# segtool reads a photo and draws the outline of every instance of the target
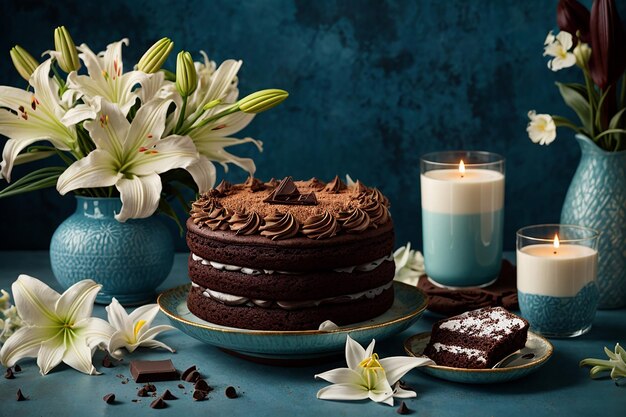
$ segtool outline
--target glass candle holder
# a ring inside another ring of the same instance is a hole
[[[599,295],[596,283],[598,255],[597,247],[599,234],[596,230],[580,226],[551,224],[524,227],[517,232],[517,284],[519,304],[522,315],[529,321],[532,330],[548,337],[574,337],[590,331],[598,304]]]
[[[421,198],[425,269],[429,278],[434,284],[450,288],[475,287],[487,286],[497,279],[501,267],[504,209],[504,157],[493,153],[478,151],[447,151],[427,154],[421,158]]]

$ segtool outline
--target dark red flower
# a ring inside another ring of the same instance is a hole
[[[586,43],[590,43],[590,35],[589,31],[590,21],[590,14],[587,8],[576,0],[560,0],[557,6],[557,23],[560,29],[560,30],[568,32],[574,36],[576,36],[577,32],[580,32],[580,39]]]
[[[590,33],[592,48],[592,52],[590,60],[590,71],[593,82],[603,90],[615,84],[618,79],[622,76],[626,67],[626,54],[624,50],[626,43],[626,36],[614,0],[595,0],[592,6],[590,21]]]

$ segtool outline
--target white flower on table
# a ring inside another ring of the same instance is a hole
[[[396,270],[394,280],[406,283],[413,286],[417,285],[420,276],[425,273],[424,264],[424,257],[420,251],[411,250],[411,244],[409,241],[407,245],[399,248],[393,253]]]
[[[166,114],[171,101],[156,99],[142,106],[131,123],[126,118],[118,106],[98,97],[98,119],[85,122],[85,126],[97,148],[84,158],[73,163],[58,179],[57,189],[61,195],[76,189],[115,186],[120,193],[122,204],[121,211],[114,216],[118,221],[123,222],[130,218],[144,218],[153,214],[157,208],[161,196],[162,184],[159,174],[177,168],[187,169],[194,164],[211,164],[208,160],[200,162],[198,152],[188,136],[171,135],[163,138]],[[201,192],[209,190],[208,178],[191,173]]]
[[[37,279],[26,275],[20,275],[12,286],[12,290],[16,306],[25,326],[16,331],[5,343],[0,351],[0,362],[7,367],[11,367],[23,358],[36,356],[41,375],[45,375],[62,362],[83,373],[93,375],[98,373],[92,363],[92,356],[96,347],[108,343],[114,329],[103,319],[91,317],[95,298],[101,286],[90,280],[83,280],[73,285],[61,295]]]
[[[115,332],[112,336],[107,349],[112,356],[119,359],[122,355],[121,348],[124,347],[127,351],[131,353],[138,347],[158,348],[160,347],[168,350],[174,352],[172,348],[161,342],[154,340],[157,335],[162,332],[175,329],[172,325],[161,325],[150,328],[150,326],[159,310],[158,304],[150,304],[139,307],[129,314],[126,311],[114,297],[111,303],[106,308],[109,323],[113,326]]]
[[[556,137],[556,125],[552,117],[548,114],[537,114],[533,109],[527,113],[530,120],[526,129],[530,139],[534,143],[538,143],[541,145],[547,145],[553,142]]]
[[[572,35],[570,33],[563,31],[559,32],[556,36],[550,31],[544,42],[544,51],[543,55],[553,57],[547,64],[550,69],[555,72],[561,69],[570,67],[576,64],[576,57],[573,52],[569,52],[573,45]]]
[[[394,398],[411,398],[416,397],[416,392],[402,389],[398,386],[397,381],[409,371],[417,367],[434,364],[432,360],[425,358],[408,357],[400,356],[380,359],[377,354],[373,352],[375,344],[374,339],[366,349],[347,335],[345,352],[348,368],[339,368],[316,375],[315,378],[323,379],[334,384],[317,391],[317,398],[327,400],[362,400],[368,398],[376,402],[381,402],[393,406]]]
[[[2,294],[0,297],[0,344],[5,342],[16,330],[23,326],[23,322],[20,317],[15,306],[10,304],[10,296],[8,292],[3,289],[0,292]]]

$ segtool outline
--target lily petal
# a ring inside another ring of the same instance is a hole
[[[110,324],[117,330],[126,331],[130,330],[133,326],[133,322],[122,305],[118,301],[114,296],[111,302],[108,306],[104,307],[107,312],[107,318]]]
[[[116,184],[123,175],[114,170],[114,160],[110,153],[104,150],[96,149],[84,158],[75,162],[67,168],[59,178],[57,182],[57,190],[61,195],[65,195],[69,191],[82,188],[105,187]]]
[[[153,100],[143,105],[138,111],[128,132],[127,138],[124,144],[124,153],[126,154],[132,151],[137,151],[141,146],[147,142],[155,142],[157,138],[161,138],[165,129],[165,121],[168,109],[174,100]]]
[[[36,357],[42,343],[54,336],[55,329],[44,327],[22,327],[7,339],[0,350],[0,362],[7,367],[12,367],[20,360],[24,358]]]
[[[161,180],[157,173],[150,175],[146,175],[141,177],[135,176],[130,179],[126,178],[122,178],[117,182],[116,186],[120,193],[120,197],[122,202],[121,212],[115,215],[117,221],[124,222],[130,218],[146,218],[153,214],[157,209],[162,187]]]
[[[130,164],[130,172],[135,175],[144,176],[156,173],[156,174],[168,171],[172,169],[181,168],[185,169],[189,166],[197,162],[199,155],[191,139],[187,136],[172,135],[165,138],[158,140],[154,146],[145,152],[138,152]]]
[[[144,326],[150,326],[159,311],[159,306],[156,304],[146,304],[148,305],[141,306],[132,311],[128,316],[131,323],[135,323],[140,320],[144,320],[145,322]]]
[[[40,370],[41,375],[46,375],[62,361],[65,351],[65,346],[62,334],[64,333],[60,330],[54,337],[42,343],[37,354],[37,364]]]
[[[376,402],[382,402],[391,406],[393,406],[393,394],[394,392],[389,383],[387,379],[381,377],[377,382],[375,387],[369,391],[368,395],[370,399]]]
[[[348,335],[347,336],[346,345],[345,349],[346,361],[349,368],[353,370],[356,370],[361,362],[368,356],[363,348],[359,343],[355,341]]]
[[[98,292],[103,287],[92,280],[86,279],[78,282],[74,284],[64,292],[55,304],[55,312],[57,316],[63,318],[66,322],[75,323],[85,318],[90,317],[93,310],[93,304]]]
[[[334,384],[320,389],[317,393],[317,398],[327,400],[358,400],[367,399],[369,396],[369,392],[361,386],[353,384]]]
[[[192,164],[186,169],[191,175],[198,188],[200,194],[207,192],[215,185],[216,179],[216,169],[213,163],[207,158],[201,155],[196,163]]]
[[[164,343],[156,340],[145,340],[147,341],[143,341],[138,345],[142,347],[153,348],[162,348],[167,350],[171,352],[175,352],[176,351]]]
[[[123,354],[120,348],[125,347],[128,352],[133,352],[137,346],[130,345],[126,337],[126,333],[121,330],[117,330],[112,336],[108,343],[108,351],[111,356],[117,359],[121,359]]]
[[[22,274],[18,278],[12,285],[12,291],[18,313],[23,320],[29,325],[46,326],[54,326],[58,324],[58,320],[54,312],[47,306],[53,306],[61,296],[55,291],[45,284],[37,279],[27,275]]]
[[[159,333],[172,330],[176,330],[176,328],[172,326],[168,325],[160,325],[148,328],[147,322],[142,328],[138,334],[138,338],[141,342],[150,340],[157,336]]]
[[[88,345],[86,339],[81,337],[76,337],[67,343],[66,350],[63,358],[63,362],[75,369],[86,374],[91,375],[100,374],[96,370],[92,363],[92,350]]]
[[[427,358],[423,358],[398,356],[396,357],[391,357],[380,359],[380,363],[385,370],[388,383],[392,385],[394,384],[408,372],[417,367],[434,364],[434,362]]]
[[[61,119],[61,123],[67,126],[71,126],[79,123],[82,121],[89,119],[95,119],[97,114],[95,106],[84,104],[79,104],[69,110]]]
[[[97,97],[94,105],[100,108],[98,115],[99,120],[87,121],[84,125],[98,149],[106,150],[113,155],[119,160],[123,160],[124,150],[124,143],[127,134],[130,128],[130,124],[118,106],[107,100]]]
[[[338,368],[313,376],[317,379],[323,379],[329,382],[336,384],[349,384],[362,385],[362,379],[361,374],[354,370],[349,368]]]
[[[78,335],[86,340],[87,345],[91,348],[97,347],[99,346],[106,347],[113,334],[115,333],[115,329],[106,321],[102,319],[94,317],[89,317],[76,323],[74,327]]]
[[[416,392],[411,390],[406,390],[396,385],[393,395],[396,398],[413,398],[417,396]]]

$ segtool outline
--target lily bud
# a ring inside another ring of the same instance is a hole
[[[81,65],[79,59],[77,50],[73,40],[66,28],[63,26],[55,28],[54,35],[55,50],[58,54],[57,61],[62,70],[68,73],[78,70]]]
[[[34,71],[39,65],[39,62],[30,54],[23,48],[16,44],[10,51],[10,56],[15,67],[22,78],[29,82],[30,77]]]
[[[197,76],[194,63],[190,53],[185,51],[180,51],[177,57],[176,74],[176,87],[181,96],[186,97],[192,94],[197,87]]]
[[[626,37],[614,0],[595,0],[592,6],[590,25],[591,43],[593,50],[590,59],[590,72],[594,83],[604,90],[608,87],[615,84],[622,75],[626,67],[626,55],[623,49],[626,42]]]
[[[169,38],[165,37],[155,43],[146,51],[137,64],[137,69],[146,73],[154,73],[160,70],[161,67],[168,57],[173,48],[174,44]]]
[[[573,54],[575,55],[576,59],[576,65],[581,68],[587,68],[588,64],[592,51],[587,43],[579,42],[573,50]]]
[[[218,99],[214,99],[216,100],[213,100],[203,106],[203,110],[208,110],[222,103],[222,100]]]
[[[560,30],[577,36],[582,42],[589,43],[590,39],[589,27],[590,23],[590,14],[587,8],[576,0],[560,0],[557,6],[557,23]]]
[[[290,95],[286,91],[278,89],[267,89],[256,92],[245,97],[238,102],[239,106],[239,109],[245,113],[260,113],[276,106],[285,100]]]

